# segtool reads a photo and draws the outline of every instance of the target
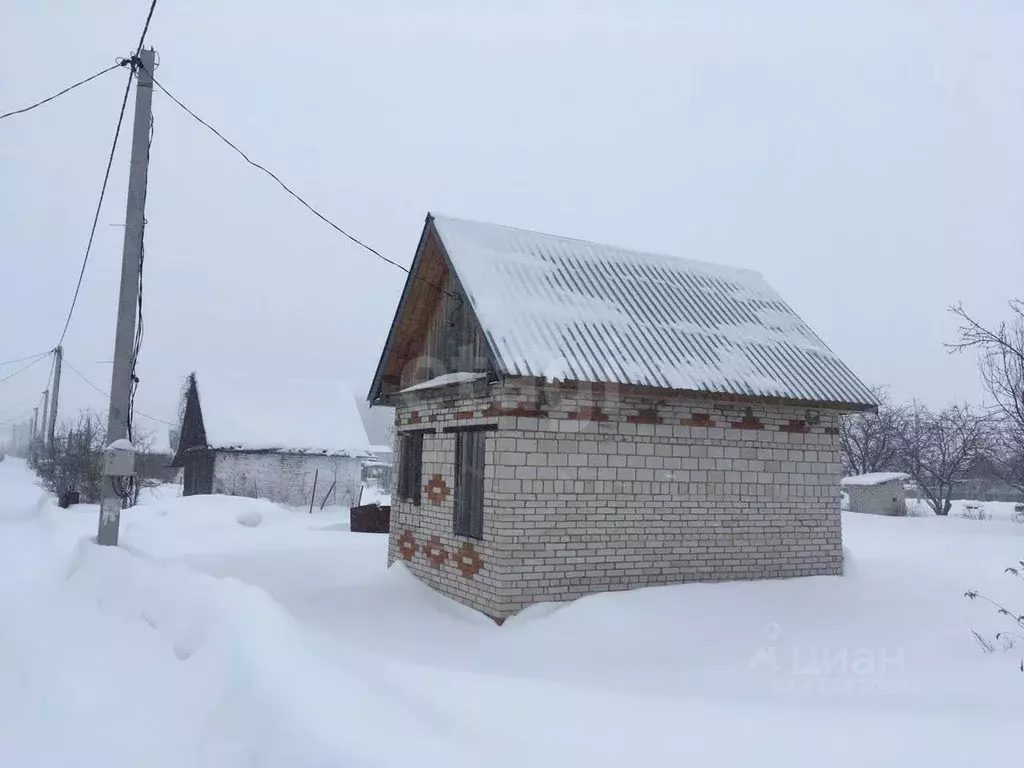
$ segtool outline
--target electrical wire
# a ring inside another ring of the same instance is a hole
[[[86,377],[68,361],[67,357],[64,357],[63,362],[76,376],[105,398],[109,398],[110,394],[102,389]],[[156,417],[147,414],[140,411],[135,411],[138,415],[156,422],[172,427],[178,427],[177,423],[172,422]]]
[[[139,382],[137,371],[137,364],[141,349],[144,333],[143,300],[143,274],[145,259],[145,229],[147,221],[144,216],[140,230],[140,253],[138,275],[138,287],[137,314],[130,368],[129,403],[126,421],[126,430],[129,441],[133,441],[134,412],[135,400]],[[151,149],[155,132],[155,122],[151,113],[146,153],[146,162],[145,166],[148,170]],[[145,200],[147,185],[143,185],[143,194],[142,207],[145,211]]]
[[[28,370],[40,362],[50,352],[45,352],[35,358],[28,364],[1,379],[0,378],[0,383],[5,382],[23,372]]]
[[[92,75],[48,97],[29,106],[0,115],[0,120],[28,112],[56,99],[65,94],[119,67],[119,65],[115,64]]]
[[[461,298],[417,275],[412,275],[410,269],[383,255],[378,251],[353,235],[334,222],[314,207],[290,187],[276,174],[264,166],[253,160],[240,148],[171,93],[153,76],[153,83],[179,107],[199,123],[210,131],[245,160],[248,164],[261,171],[275,181],[281,188],[322,221],[352,242],[381,260],[397,268],[434,289],[457,300]]]
[[[109,180],[116,149],[122,126],[132,82],[132,75],[130,74],[127,81],[123,97],[99,196],[85,252],[73,297],[59,340],[56,346],[60,346],[64,340],[76,306],[95,236],[96,230]],[[121,60],[117,66],[125,66],[131,63],[131,60]]]
[[[136,55],[141,53],[155,9],[158,0],[152,0],[140,37],[139,42],[136,48]]]
[[[17,363],[22,362],[39,357],[52,353],[53,350],[49,350],[49,351],[26,356],[24,357],[14,359],[0,362],[0,366],[4,366]]]

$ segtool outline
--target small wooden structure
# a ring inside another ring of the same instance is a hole
[[[350,532],[369,533],[390,533],[390,506],[382,506],[375,504],[354,507],[350,508]]]

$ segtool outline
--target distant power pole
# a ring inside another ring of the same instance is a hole
[[[54,351],[55,359],[53,387],[51,394],[49,418],[47,426],[46,443],[52,451],[54,444],[54,438],[57,415],[62,368],[62,363],[63,351],[62,346],[58,346]]]
[[[33,410],[33,419],[31,425],[30,444],[35,442],[36,437],[37,433],[38,415],[38,405]]]
[[[48,414],[50,390],[48,388],[43,391],[43,410],[39,428],[40,431],[39,438],[40,447],[45,447],[46,443],[46,430],[48,422]]]
[[[154,49],[144,49],[138,52],[141,65],[136,72],[137,82],[129,182],[123,248],[123,256],[114,350],[106,442],[108,446],[127,437],[133,372],[133,351],[144,231],[149,152],[149,138],[155,57]],[[97,544],[115,546],[118,542],[119,519],[124,497],[115,476],[105,475],[103,479],[101,505],[97,536]]]

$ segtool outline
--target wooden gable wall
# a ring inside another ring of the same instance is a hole
[[[444,374],[458,371],[489,372],[493,370],[485,337],[474,312],[457,279],[452,273],[440,242],[429,221],[421,247],[420,260],[415,278],[411,278],[406,295],[395,321],[397,325],[389,347],[385,351],[381,373],[381,394],[386,396],[399,390]]]

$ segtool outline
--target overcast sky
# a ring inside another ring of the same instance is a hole
[[[988,322],[1003,317],[1007,300],[1024,293],[1024,4],[1017,0],[832,2],[685,0],[494,2],[444,0],[244,2],[240,0],[161,0],[148,39],[161,57],[157,76],[166,87],[351,232],[402,264],[409,264],[427,210],[758,270],[863,380],[933,404],[981,397],[972,359],[945,354],[956,327],[946,308],[957,300]],[[405,278],[317,220],[157,92],[147,215],[144,343],[140,365],[139,409],[172,420],[180,379],[190,370],[208,368],[342,378],[365,395]],[[126,76],[120,70],[28,114],[0,122],[0,362],[55,345],[73,292]],[[146,0],[4,0],[0,72],[0,113],[38,99],[129,54],[145,17]],[[67,360],[104,390],[108,389],[131,130],[125,130],[78,307],[65,344]],[[0,422],[30,409],[47,381],[45,362],[0,385]],[[69,372],[64,377],[61,415],[104,405],[103,398]]]

